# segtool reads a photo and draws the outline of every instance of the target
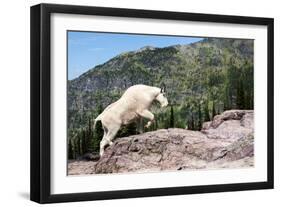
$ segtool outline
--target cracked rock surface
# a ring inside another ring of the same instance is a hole
[[[201,131],[194,131],[176,128],[163,129],[123,138],[117,138],[112,146],[107,147],[103,156],[97,161],[72,161],[68,163],[68,175],[90,174],[113,173],[138,172],[152,172],[166,170],[208,169],[227,168],[242,168],[254,166],[254,129],[253,116],[254,114],[252,110],[230,110],[216,116],[213,121],[204,123]]]

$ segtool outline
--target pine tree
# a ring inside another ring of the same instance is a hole
[[[95,132],[94,135],[93,150],[93,151],[98,152],[99,152],[99,146],[101,139],[102,141],[103,133],[104,133],[103,130],[101,121],[98,121],[96,124]]]
[[[72,146],[71,141],[72,140],[68,139],[68,159],[73,159],[74,158],[73,154],[73,150]]]
[[[174,128],[174,114],[173,105],[171,105],[170,108],[170,128]]]
[[[216,114],[215,105],[215,101],[213,101],[212,108],[212,120],[214,118]]]
[[[73,149],[75,149],[74,153],[74,157],[75,159],[79,156],[80,150],[79,136],[78,131],[75,137],[74,144],[75,148]]]
[[[88,124],[86,132],[85,141],[85,152],[89,152],[92,151],[91,144],[91,142],[93,138],[92,122],[92,120],[90,116],[88,119]]]
[[[83,132],[83,130],[81,130],[78,137],[77,141],[78,147],[78,156],[82,155],[83,154],[82,147]]]
[[[196,129],[195,128],[194,119],[193,112],[191,115],[190,128],[192,130]]]
[[[76,159],[76,148],[75,141],[73,138],[71,141],[72,151],[73,155],[73,159]]]
[[[137,134],[137,126],[136,122],[134,122],[130,123],[128,126],[127,124],[126,131],[126,136],[129,136]]]
[[[204,119],[205,123],[206,121],[210,121],[210,116],[208,106],[208,102],[206,102],[204,106]]]
[[[240,109],[244,109],[245,107],[245,100],[244,91],[243,82],[241,80],[238,82],[237,91],[237,107]]]
[[[81,155],[86,153],[87,151],[87,145],[86,141],[87,137],[86,139],[86,134],[85,130],[82,130],[81,143]]]
[[[222,110],[227,110],[231,109],[230,102],[230,96],[229,87],[228,83],[225,83],[224,94],[224,98],[223,107],[224,109]]]
[[[100,142],[102,139],[104,131],[103,130],[101,121],[97,121],[96,124],[95,130],[93,138],[93,151],[98,152],[99,152],[99,146]],[[103,109],[101,104],[99,104],[98,109],[98,114],[102,113]]]
[[[202,124],[202,114],[201,109],[201,105],[199,102],[198,107],[198,125],[197,129],[200,130],[201,130]]]
[[[158,128],[158,117],[159,116],[155,115],[155,122],[154,120],[155,124],[155,130],[159,129]]]

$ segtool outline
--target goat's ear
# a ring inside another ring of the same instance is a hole
[[[166,92],[166,85],[164,84],[162,84],[161,89],[162,90],[159,92],[164,93]]]

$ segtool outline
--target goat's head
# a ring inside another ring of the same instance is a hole
[[[165,95],[166,95],[166,89],[165,85],[163,85],[160,90],[160,93],[156,96],[156,100],[161,104],[161,107],[166,107],[168,105],[168,101]]]

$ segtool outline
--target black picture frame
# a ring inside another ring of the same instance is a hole
[[[30,159],[31,163],[30,176],[30,199],[35,202],[42,203],[81,201],[111,199],[157,196],[203,193],[263,189],[272,189],[274,186],[274,150],[273,144],[274,120],[274,107],[273,103],[274,87],[274,73],[273,69],[274,55],[274,20],[270,18],[220,15],[176,12],[112,8],[81,6],[66,5],[46,4],[40,4],[31,7],[31,40],[31,110],[31,144]],[[50,135],[51,124],[50,103],[51,99],[50,82],[51,77],[50,70],[50,33],[51,29],[50,20],[51,13],[59,13],[124,17],[144,18],[188,21],[214,23],[225,23],[255,25],[262,25],[267,26],[267,61],[267,73],[268,77],[267,92],[268,115],[267,124],[268,129],[267,134],[267,181],[263,182],[256,182],[229,184],[177,187],[112,191],[65,194],[51,194],[50,173],[51,166],[50,159]]]

